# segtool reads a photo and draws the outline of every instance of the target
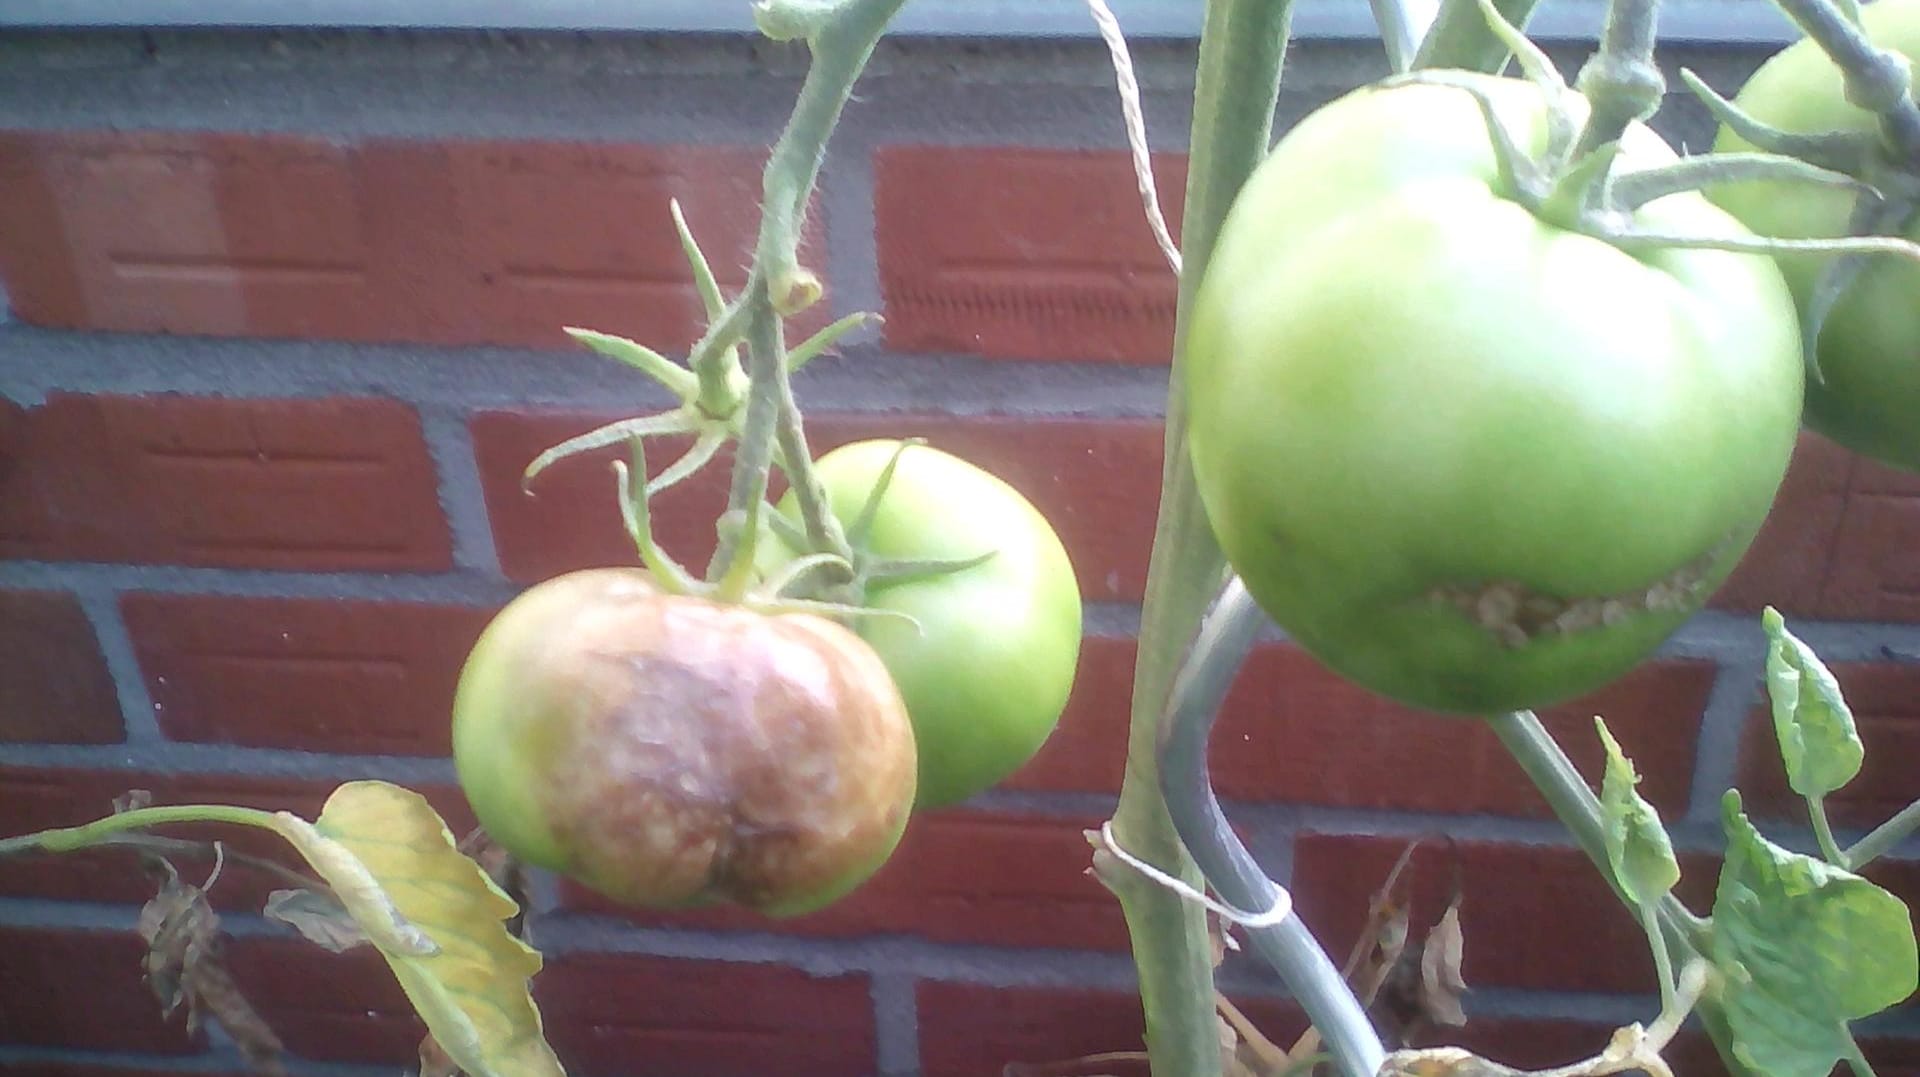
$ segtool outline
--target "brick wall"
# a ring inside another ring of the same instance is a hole
[[[580,323],[682,350],[698,329],[664,202],[678,196],[725,279],[742,275],[759,163],[803,66],[795,50],[732,39],[395,34],[0,37],[0,271],[13,312],[0,341],[0,834],[88,819],[124,789],[311,811],[336,780],[372,775],[423,787],[460,827],[468,822],[447,756],[446,705],[460,659],[488,616],[521,585],[571,567],[626,561],[602,466],[569,462],[522,495],[518,472],[538,450],[599,420],[663,403],[637,378],[568,346],[558,327]],[[1003,474],[1056,520],[1082,573],[1090,630],[1079,687],[1058,735],[1005,789],[919,821],[882,875],[840,906],[778,926],[729,912],[634,916],[546,878],[536,884],[547,1027],[570,1069],[588,1077],[997,1073],[1003,1064],[1138,1047],[1140,1023],[1119,911],[1088,877],[1081,829],[1109,812],[1121,770],[1125,699],[1152,523],[1173,290],[1138,215],[1101,53],[1090,44],[917,43],[885,47],[829,156],[809,257],[829,281],[832,312],[882,310],[887,326],[806,372],[799,387],[818,446],[874,434],[922,434]],[[1603,1024],[1647,1015],[1650,973],[1636,932],[1482,728],[1404,712],[1343,685],[1277,641],[1254,655],[1218,733],[1218,783],[1236,821],[1332,948],[1343,951],[1404,838],[1442,830],[1460,839],[1474,1043],[1518,1062],[1557,1062],[1598,1046]],[[1870,768],[1834,806],[1850,827],[1879,819],[1920,789],[1920,483],[1807,440],[1772,525],[1726,592],[1641,671],[1549,718],[1589,769],[1588,715],[1604,711],[1679,833],[1696,895],[1710,883],[1715,797],[1737,777],[1764,815],[1792,816],[1761,725],[1756,607],[1775,602],[1841,671],[1870,748]],[[161,1022],[138,979],[130,915],[146,893],[128,861],[95,854],[0,868],[0,1071],[11,1077],[238,1072],[232,1045]],[[298,945],[254,915],[267,880],[235,867],[219,888],[237,976],[310,1073],[371,1075],[408,1063],[418,1030],[378,962]],[[1163,183],[1180,184],[1190,45],[1156,44],[1140,54]],[[1285,118],[1379,72],[1373,49],[1306,41],[1290,60]],[[698,559],[720,488],[712,476],[663,497],[655,512],[670,549]],[[1296,1021],[1270,975],[1236,957],[1226,981],[1278,1035]],[[1882,1074],[1920,1072],[1920,1021],[1908,1012],[1874,1028]],[[1724,86],[1737,81],[1755,55],[1696,51],[1680,57]],[[1418,860],[1423,917],[1436,913],[1450,868],[1436,853]],[[1909,859],[1877,873],[1910,900],[1920,897],[1920,865]],[[1669,129],[1700,144],[1700,113],[1681,101]]]

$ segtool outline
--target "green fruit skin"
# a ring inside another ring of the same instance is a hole
[[[623,903],[668,910],[730,901],[778,918],[814,911],[849,893],[889,859],[910,817],[916,768],[911,727],[891,679],[870,648],[836,624],[811,616],[766,617],[741,608],[663,595],[644,569],[578,570],[524,591],[492,621],[470,653],[456,691],[451,738],[459,781],[480,822],[496,842],[525,862],[563,874]]]
[[[1280,142],[1236,200],[1202,280],[1185,357],[1190,448],[1199,491],[1221,545],[1255,599],[1293,639],[1338,673],[1384,696],[1437,712],[1482,714],[1547,705],[1598,688],[1636,664],[1683,622],[1730,571],[1765,519],[1797,438],[1802,384],[1792,301],[1773,263],[1759,256],[1676,249],[1634,255],[1545,223],[1503,194],[1483,116],[1463,90],[1420,85],[1359,90],[1310,115]],[[1482,627],[1445,597],[1504,583],[1587,610],[1609,610],[1618,622],[1541,632],[1536,618],[1519,646]],[[1650,203],[1638,216],[1643,227],[1680,233],[1745,234],[1735,221],[1697,196],[1680,194]],[[1522,143],[1544,144],[1546,122],[1538,93],[1523,82],[1481,80]],[[1637,127],[1625,139],[1624,167],[1659,165],[1673,156],[1653,133]],[[1648,610],[1645,595],[1657,582],[1687,580],[1691,586]]]
[[[1073,686],[1082,636],[1082,605],[1073,565],[1051,525],[1021,494],[992,474],[942,450],[916,445],[905,449],[867,537],[866,551],[882,559],[959,560],[995,550],[995,556],[981,564],[936,578],[880,583],[868,590],[867,605],[913,617],[919,627],[895,617],[868,616],[853,625],[880,656],[899,688],[915,730],[920,763],[916,809],[956,804],[1002,781],[1034,756],[1056,726]],[[873,439],[840,447],[815,462],[832,513],[845,526],[853,524],[900,442]],[[798,523],[799,507],[790,491],[778,509]]]
[[[1816,349],[1820,376],[1806,386],[1805,423],[1851,450],[1907,470],[1920,472],[1920,265],[1904,259],[1879,255],[1867,264],[1823,322]],[[1877,130],[1876,117],[1846,102],[1840,73],[1813,42],[1802,40],[1764,63],[1737,96],[1736,104],[1766,124],[1795,133]],[[1709,187],[1707,196],[1760,235],[1791,239],[1839,237],[1847,233],[1854,197],[1850,192],[1804,184],[1749,182]],[[1920,0],[1882,0],[1862,8],[1862,22],[1874,44],[1920,59]],[[1776,258],[1803,313],[1831,256],[1792,252]],[[1755,147],[1724,128],[1713,145],[1716,152],[1751,152]],[[1907,228],[1906,238],[1920,243],[1919,219]]]

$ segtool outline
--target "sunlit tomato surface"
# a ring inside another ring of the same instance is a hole
[[[1003,780],[1035,754],[1055,727],[1072,689],[1082,634],[1081,599],[1070,558],[1049,523],[1023,496],[997,477],[956,456],[925,446],[906,448],[872,522],[865,550],[875,557],[910,561],[964,560],[992,550],[994,556],[979,565],[936,577],[878,582],[867,591],[867,605],[914,618],[866,617],[855,626],[891,671],[906,703],[919,742],[919,807],[957,803]],[[816,462],[834,516],[847,526],[854,523],[900,442],[867,441],[838,448]],[[781,511],[798,521],[798,507],[791,493],[781,502]]]
[[[453,742],[459,779],[481,823],[507,850],[622,901],[655,908],[728,900],[779,916],[809,911],[844,895],[888,858],[909,818],[915,786],[915,746],[900,696],[873,650],[837,624],[810,616],[769,616],[693,598],[663,595],[640,569],[601,569],[561,576],[528,590],[503,610],[478,641],[462,673],[454,709]]]
[[[1483,117],[1468,94],[1453,87],[1364,88],[1315,112],[1284,137],[1235,202],[1203,278],[1187,348],[1191,456],[1206,510],[1225,551],[1259,604],[1306,649],[1358,684],[1421,708],[1479,713],[1538,706],[1588,691],[1622,674],[1673,631],[1729,572],[1763,521],[1793,448],[1802,394],[1794,312],[1778,270],[1764,257],[1689,249],[1636,254],[1542,222],[1503,190]],[[1707,235],[1745,232],[1702,198],[1688,194],[1655,201],[1639,214],[1646,229]],[[1489,79],[1483,83],[1523,143],[1545,141],[1544,109],[1530,84]],[[1636,128],[1626,142],[1629,166],[1671,160],[1657,136]]]
[[[1821,377],[1807,384],[1805,415],[1807,424],[1849,448],[1910,470],[1920,470],[1920,264],[1880,255],[1867,263],[1822,324],[1816,350]],[[1796,133],[1876,130],[1876,117],[1846,102],[1840,73],[1816,46],[1804,40],[1778,54],[1760,68],[1737,97],[1737,104],[1765,123]],[[1709,197],[1759,233],[1786,238],[1828,238],[1846,235],[1854,198],[1850,192],[1801,184],[1743,183],[1711,187]],[[1920,1],[1883,0],[1863,8],[1863,22],[1874,43],[1920,59]],[[1777,260],[1803,312],[1831,257],[1811,254],[1783,254]],[[1714,145],[1719,152],[1749,151],[1754,147],[1724,129]],[[1906,238],[1920,240],[1919,219],[1907,225]]]

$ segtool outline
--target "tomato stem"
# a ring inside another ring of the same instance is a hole
[[[1609,7],[1598,50],[1581,69],[1575,85],[1589,101],[1591,112],[1574,149],[1576,159],[1619,139],[1630,125],[1654,114],[1665,93],[1666,82],[1654,58],[1659,0],[1613,0]]]
[[[1920,800],[1916,800],[1847,849],[1846,856],[1854,871],[1886,853],[1920,828]]]
[[[1824,51],[1843,75],[1846,100],[1879,116],[1883,141],[1912,169],[1920,169],[1920,104],[1913,99],[1910,61],[1896,52],[1874,46],[1859,23],[1830,0],[1775,0],[1776,4]]]
[[[1509,47],[1492,29],[1482,12],[1481,0],[1442,0],[1435,20],[1426,34],[1413,63],[1414,68],[1446,68],[1496,73],[1505,66],[1511,54]],[[1517,27],[1524,26],[1539,0],[1493,0],[1494,7],[1507,22]]]
[[[164,824],[209,822],[242,825],[278,831],[279,825],[274,813],[229,805],[169,805],[136,809],[118,813],[78,826],[49,829],[26,835],[0,840],[0,857],[36,851],[55,853],[70,852],[116,840],[127,832]]]
[[[1172,825],[1161,790],[1156,757],[1157,732],[1178,664],[1221,580],[1225,562],[1199,499],[1186,446],[1184,348],[1195,295],[1230,205],[1269,147],[1291,11],[1290,0],[1208,0],[1199,48],[1182,240],[1183,251],[1166,417],[1163,481],[1135,664],[1126,770],[1112,824],[1117,841],[1132,853],[1193,885],[1198,874]],[[1110,864],[1100,877],[1115,892],[1127,921],[1145,1014],[1152,1071],[1156,1074],[1204,1077],[1221,1073],[1210,943],[1203,911],[1132,871]]]
[[[1207,748],[1214,721],[1237,672],[1268,621],[1236,576],[1220,592],[1175,680],[1158,733],[1161,786],[1172,821],[1210,886],[1230,905],[1254,910],[1272,907],[1282,894],[1232,830],[1210,783]],[[1374,1077],[1385,1058],[1383,1044],[1356,996],[1313,935],[1296,915],[1276,925],[1246,927],[1251,946],[1277,970],[1348,1077]]]

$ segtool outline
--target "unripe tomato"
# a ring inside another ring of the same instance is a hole
[[[1822,324],[1816,348],[1820,376],[1806,387],[1805,423],[1848,448],[1909,470],[1920,470],[1920,267],[1905,259],[1875,255],[1864,266]],[[1794,133],[1876,130],[1876,117],[1846,101],[1840,73],[1817,46],[1804,39],[1765,62],[1738,95],[1736,104],[1765,123]],[[1760,234],[1785,238],[1831,238],[1846,235],[1854,199],[1851,192],[1802,184],[1748,182],[1710,187],[1708,197]],[[1882,0],[1862,8],[1862,23],[1875,44],[1920,61],[1920,0]],[[1776,258],[1801,310],[1805,310],[1832,256],[1787,252]],[[1752,151],[1752,145],[1724,129],[1713,147],[1720,152]],[[1907,225],[1906,238],[1920,242],[1920,219]]]
[[[1048,521],[1014,488],[977,466],[937,449],[916,445],[905,449],[874,517],[864,553],[884,559],[958,562],[993,550],[994,557],[965,569],[927,578],[876,582],[865,594],[866,605],[910,616],[917,624],[885,616],[863,618],[855,627],[893,674],[915,728],[919,752],[918,808],[956,804],[1004,779],[1034,756],[1055,727],[1072,689],[1083,631],[1079,587],[1066,551]],[[846,526],[854,523],[900,442],[876,439],[840,447],[816,461],[832,514]],[[790,492],[779,510],[798,521],[798,506]]]
[[[1192,318],[1185,362],[1191,459],[1203,502],[1222,547],[1255,599],[1302,647],[1351,680],[1392,698],[1435,711],[1484,713],[1545,705],[1599,687],[1632,667],[1695,611],[1732,568],[1764,520],[1796,440],[1802,380],[1792,299],[1766,257],[1676,248],[1635,253],[1540,220],[1503,187],[1483,114],[1460,88],[1411,84],[1361,89],[1322,108],[1287,133],[1236,199],[1207,267]],[[1697,194],[1652,201],[1637,217],[1647,231],[1700,235],[1746,233]],[[1481,80],[1515,137],[1538,153],[1547,137],[1541,93],[1524,81]],[[1634,128],[1625,140],[1624,167],[1666,163],[1673,155],[1648,129]]]
[[[453,710],[454,755],[460,782],[484,828],[510,852],[624,902],[657,908],[729,900],[777,916],[810,911],[845,894],[878,869],[895,847],[911,811],[916,773],[913,733],[896,689],[872,649],[835,623],[807,615],[774,616],[663,592],[639,569],[597,569],[561,576],[529,589],[506,607],[483,633],[463,669]]]

